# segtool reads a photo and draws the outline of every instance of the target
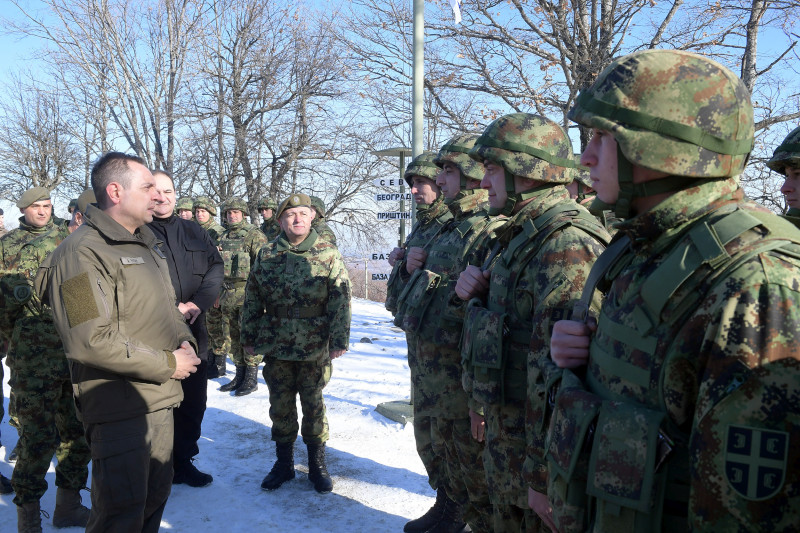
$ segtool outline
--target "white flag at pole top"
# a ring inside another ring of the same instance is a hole
[[[460,0],[448,0],[451,6],[454,14],[455,23],[458,24],[461,22]]]

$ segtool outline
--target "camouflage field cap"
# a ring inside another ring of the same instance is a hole
[[[258,211],[265,209],[273,209],[273,210],[277,209],[277,202],[269,197],[264,197],[260,199],[260,200],[257,206]]]
[[[44,187],[34,187],[25,191],[17,201],[16,206],[21,209],[24,209],[28,207],[32,204],[39,201],[50,199],[51,195],[50,191]]]
[[[245,215],[247,215],[249,208],[246,201],[241,197],[232,197],[224,204],[223,213],[232,210],[240,210]]]
[[[567,117],[582,125],[610,131],[617,141],[621,152],[630,163],[673,175],[700,178],[730,177],[740,174],[753,147],[754,127],[750,93],[739,78],[727,68],[703,56],[677,50],[646,50],[625,56],[614,61],[602,72],[592,86],[580,94]]]
[[[312,207],[316,210],[319,217],[325,217],[325,205],[322,199],[316,196],[311,195],[313,196],[309,196],[311,203]]]
[[[435,181],[440,169],[434,162],[437,156],[436,152],[429,151],[425,151],[413,159],[407,166],[404,173],[404,178],[408,185],[412,187],[412,177],[416,175]]]
[[[210,197],[206,196],[198,196],[194,201],[192,208],[194,210],[201,208],[206,210],[213,216],[217,216],[217,209],[215,204]]]
[[[766,163],[769,168],[774,171],[786,175],[785,167],[796,168],[800,168],[800,126],[791,132],[775,150],[771,159]]]
[[[575,164],[572,144],[568,136],[561,126],[546,118],[528,113],[513,113],[501,117],[490,123],[476,142],[474,147],[470,152],[470,156],[477,161],[489,160],[501,165],[512,175],[552,183],[569,183],[573,180]]]
[[[76,209],[81,213],[85,214],[87,208],[89,204],[96,204],[97,200],[93,189],[86,189],[81,194],[76,200]]]
[[[301,193],[294,193],[284,200],[283,200],[279,206],[276,214],[276,218],[279,218],[286,209],[297,207],[307,207],[313,209],[312,200],[308,195]]]
[[[478,180],[482,180],[484,175],[483,161],[478,161],[473,159],[468,155],[474,146],[478,135],[470,134],[462,134],[454,137],[442,146],[433,162],[440,168],[447,162],[453,164],[459,168],[461,175],[461,189],[463,190],[466,186],[466,179]]]
[[[187,210],[192,211],[194,202],[191,197],[184,197],[177,200],[175,210]]]
[[[78,203],[78,198],[73,198],[75,199],[71,199],[68,205],[68,212],[71,213],[73,212],[76,207],[77,209]]]

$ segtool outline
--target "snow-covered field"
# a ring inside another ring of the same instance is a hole
[[[432,505],[434,496],[416,452],[411,424],[404,426],[387,419],[374,410],[379,403],[409,398],[409,376],[404,333],[392,326],[391,316],[380,303],[354,299],[350,351],[334,362],[333,376],[325,394],[331,436],[328,445],[328,468],[334,480],[334,491],[326,495],[317,494],[306,478],[307,464],[305,447],[298,437],[295,458],[297,477],[272,493],[260,490],[260,482],[272,466],[275,456],[270,434],[271,422],[268,415],[268,390],[259,374],[259,391],[239,398],[216,390],[233,376],[233,364],[228,360],[228,377],[209,381],[208,403],[196,466],[214,476],[213,484],[199,489],[180,484],[173,487],[162,521],[162,531],[289,532],[364,532],[401,531],[405,522],[422,514]],[[10,478],[13,466],[5,459],[18,438],[5,417],[0,426],[3,447],[0,451],[0,472]],[[13,533],[16,529],[16,509],[11,495],[0,496],[0,533]],[[42,500],[42,509],[51,514],[55,504],[55,474],[52,465],[46,479],[50,487]],[[4,394],[6,409],[8,404],[8,372],[5,368]],[[68,531],[55,529],[47,518],[43,518],[43,531]],[[359,342],[368,337],[373,343]]]

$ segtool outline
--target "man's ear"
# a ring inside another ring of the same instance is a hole
[[[121,192],[123,188],[121,184],[117,182],[110,182],[106,187],[106,192],[109,199],[114,205],[119,204],[121,200]]]

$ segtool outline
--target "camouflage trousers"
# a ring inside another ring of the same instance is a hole
[[[329,430],[323,394],[323,390],[330,380],[332,373],[332,362],[327,358],[321,361],[284,361],[267,355],[264,359],[263,376],[269,390],[269,415],[272,421],[272,440],[278,443],[295,443],[299,430],[305,444],[323,444],[329,439]],[[299,394],[302,411],[302,425],[298,424],[296,400]]]
[[[484,453],[484,463],[489,490],[489,494],[493,507],[493,531],[500,533],[538,532],[544,529],[539,518],[527,505],[528,486],[523,479],[523,466],[526,456],[525,408],[523,403],[508,403],[503,406],[492,405],[485,408],[486,446]]]
[[[34,377],[27,378],[17,375],[15,381],[15,401],[19,423],[18,459],[13,472],[12,481],[16,494],[13,502],[18,505],[39,501],[47,490],[48,485],[45,479],[52,457],[56,455],[56,487],[79,490],[87,485],[90,452],[84,434],[83,424],[77,419],[72,393],[72,385],[68,378],[56,378],[45,380]]]
[[[263,361],[263,355],[260,354],[250,355],[245,352],[241,344],[240,337],[240,326],[241,316],[240,311],[244,301],[244,287],[232,290],[224,289],[220,299],[220,306],[222,313],[223,328],[227,328],[229,332],[231,358],[236,366],[257,366]]]
[[[230,330],[227,321],[223,320],[221,307],[212,307],[206,311],[206,323],[209,339],[209,348],[212,353],[216,355],[223,355],[228,356],[230,353],[231,345]]]
[[[413,419],[414,435],[418,454],[428,474],[430,486],[435,490],[443,486],[446,475],[443,471],[442,458],[434,452],[431,435],[431,417],[416,411],[417,402],[413,401],[414,414]],[[416,374],[419,370],[419,364],[416,354],[416,336],[411,333],[406,333],[407,342],[408,360],[411,376],[412,388],[412,397],[417,398],[420,392],[414,386]]]
[[[484,446],[471,436],[469,415],[462,418],[454,419],[431,417],[431,438],[434,452],[441,458],[446,474],[444,488],[449,498],[464,507],[464,519],[474,532],[492,532],[492,507],[489,497],[482,455]]]

